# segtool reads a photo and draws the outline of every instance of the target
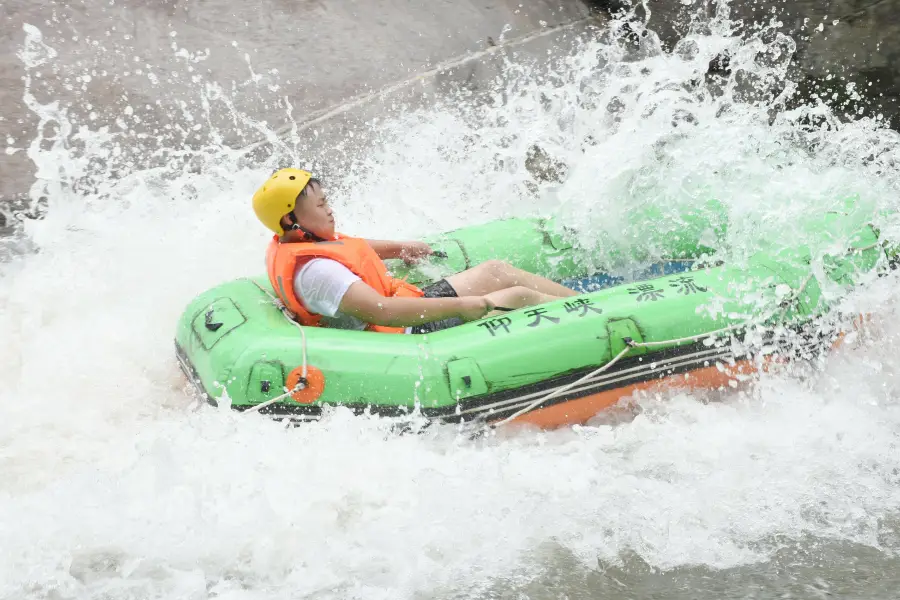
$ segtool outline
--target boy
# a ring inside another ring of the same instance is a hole
[[[269,278],[277,294],[302,325],[332,327],[393,333],[429,333],[484,317],[499,307],[514,309],[576,295],[575,291],[544,278],[515,268],[505,262],[492,260],[434,283],[423,290],[390,276],[382,260],[392,258],[412,260],[432,254],[432,249],[424,242],[396,242],[355,238],[336,233],[334,216],[320,183],[307,171],[289,168],[277,171],[253,196],[253,208],[260,221],[275,234],[267,252],[266,262]]]

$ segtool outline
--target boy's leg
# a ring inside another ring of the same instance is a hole
[[[514,267],[505,262],[497,260],[491,260],[465,271],[446,278],[460,296],[471,295],[486,295],[496,291],[519,286],[531,289],[542,294],[558,297],[578,296],[578,292],[550,280]]]
[[[531,289],[521,286],[516,286],[506,289],[495,291],[485,295],[496,306],[513,309],[526,307],[553,301],[560,297],[541,293]],[[504,311],[492,311],[488,316],[495,316],[500,314]]]

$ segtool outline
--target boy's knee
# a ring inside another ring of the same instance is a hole
[[[496,259],[491,259],[481,264],[482,268],[495,275],[499,275],[509,273],[511,265],[502,260]]]

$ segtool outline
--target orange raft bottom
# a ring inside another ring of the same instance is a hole
[[[760,370],[753,362],[746,360],[727,365],[705,367],[685,373],[641,382],[631,385],[605,391],[529,412],[515,419],[510,423],[529,424],[542,428],[550,429],[567,425],[584,424],[599,413],[638,391],[685,388],[690,389],[717,389],[734,386],[739,376],[755,373]],[[766,369],[765,363],[762,370]]]
[[[511,423],[536,425],[541,428],[550,429],[569,425],[584,424],[604,410],[638,391],[658,391],[664,389],[683,389],[702,390],[721,389],[725,387],[734,387],[743,376],[764,372],[777,363],[788,362],[782,358],[771,356],[763,359],[761,366],[749,360],[736,361],[732,364],[722,364],[705,367],[685,373],[641,382],[631,385],[613,389],[532,411],[514,419]],[[832,351],[842,346],[845,341],[846,332],[841,332],[830,346]],[[860,330],[868,319],[866,315],[861,315],[853,321],[854,330]]]

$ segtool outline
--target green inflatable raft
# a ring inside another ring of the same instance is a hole
[[[589,253],[571,246],[571,234],[548,219],[508,219],[452,231],[426,240],[445,255],[413,268],[389,265],[419,286],[491,259],[503,259],[521,268],[550,277],[584,293],[579,296],[484,319],[427,335],[396,335],[306,327],[293,323],[274,301],[274,293],[264,274],[230,281],[202,293],[188,305],[176,327],[176,355],[185,374],[210,403],[228,402],[232,408],[306,420],[318,419],[328,407],[340,406],[381,415],[415,414],[440,421],[528,422],[544,427],[583,422],[634,391],[662,385],[720,388],[763,366],[774,348],[803,354],[830,347],[835,338],[814,325],[830,308],[828,300],[853,287],[863,275],[888,268],[890,253],[867,217],[848,202],[846,211],[826,213],[802,225],[816,246],[772,243],[734,266],[708,260],[724,236],[723,211],[714,204],[677,220],[666,237],[666,259],[649,261],[640,246],[618,247],[603,242]],[[610,271],[609,266],[642,263],[640,267]],[[607,265],[605,272],[590,265]]]

